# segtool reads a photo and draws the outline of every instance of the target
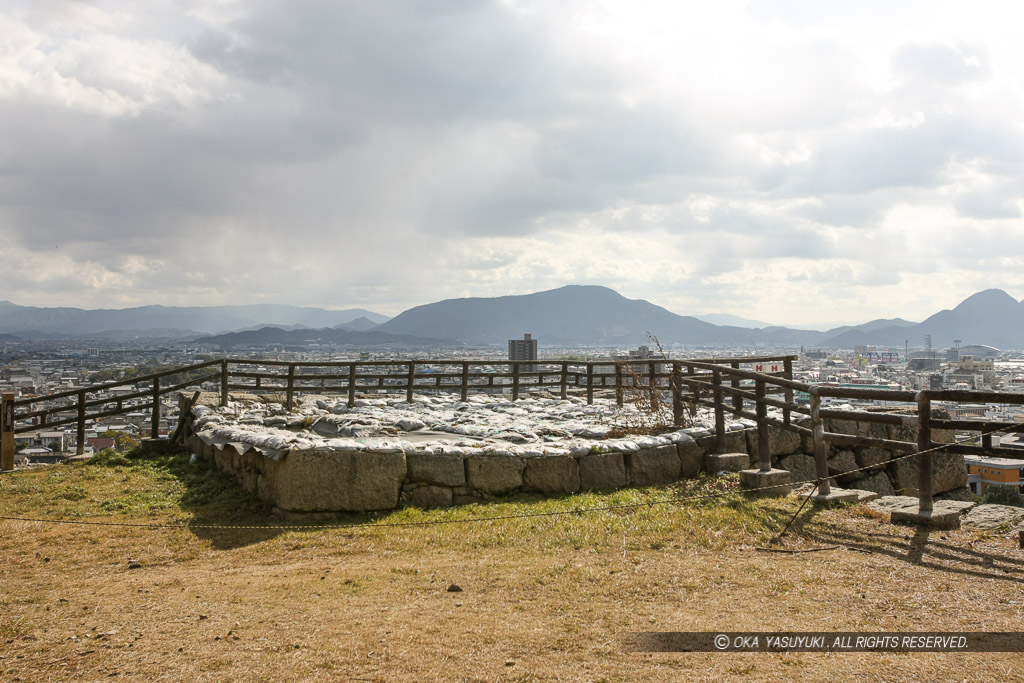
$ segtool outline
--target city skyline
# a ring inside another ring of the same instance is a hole
[[[0,1],[4,36],[0,115],[7,136],[0,158],[0,237],[6,244],[0,298],[22,305],[94,308],[265,303],[368,309],[389,315],[435,300],[531,293],[574,283],[602,285],[684,315],[724,313],[791,326],[828,326],[895,317],[918,320],[987,288],[1024,296],[1020,121],[1024,112],[1024,50],[1014,34],[1019,7],[999,2],[834,3],[806,6],[782,0],[714,3],[558,3],[507,2],[338,5],[308,2],[38,3]]]

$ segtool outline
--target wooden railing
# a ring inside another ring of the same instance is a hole
[[[682,424],[686,389],[680,378],[696,372],[693,362],[683,360],[589,361],[426,360],[290,362],[224,358],[136,377],[42,396],[16,399],[13,394],[3,394],[3,448],[0,454],[0,470],[13,468],[14,435],[76,424],[76,453],[84,453],[86,423],[99,419],[130,412],[150,411],[150,438],[158,438],[161,396],[208,382],[216,382],[222,406],[227,404],[230,390],[264,394],[280,394],[290,410],[299,394],[344,394],[351,407],[360,393],[404,392],[410,402],[415,392],[457,392],[464,401],[472,392],[508,393],[513,401],[525,394],[541,391],[553,392],[565,399],[569,394],[584,395],[591,404],[597,391],[613,392],[621,406],[627,394],[639,391],[654,395],[672,391],[674,423]],[[782,363],[787,377],[791,377],[793,356],[759,356],[738,358],[704,359],[703,364],[724,364],[737,369],[741,364]],[[165,378],[188,375],[187,380],[168,385]],[[115,389],[130,390],[112,395]]]
[[[694,374],[691,361],[667,359],[589,361],[543,360],[516,361],[498,360],[416,360],[292,362],[228,359],[228,389],[264,393],[283,393],[286,407],[291,408],[298,393],[345,394],[351,407],[360,392],[404,392],[410,402],[415,391],[458,392],[463,401],[473,392],[509,392],[512,400],[518,400],[521,394],[538,391],[554,392],[564,399],[571,392],[585,394],[589,403],[593,403],[595,392],[602,390],[614,391],[621,406],[626,392],[641,390],[652,392],[672,391],[680,396],[685,389],[681,379],[684,373]],[[775,364],[785,368],[778,373],[791,378],[794,356],[758,356],[754,357],[703,359],[702,364],[725,364],[737,368],[742,364]],[[677,423],[682,421],[682,413],[676,413]]]
[[[75,423],[78,453],[83,453],[86,422],[131,411],[151,410],[150,436],[157,437],[162,395],[207,382],[216,382],[221,404],[227,405],[230,390],[278,395],[290,410],[299,394],[342,394],[351,407],[359,394],[404,392],[410,402],[415,392],[457,392],[464,401],[472,392],[508,393],[511,400],[518,400],[522,395],[542,391],[565,398],[570,394],[584,396],[592,404],[598,391],[615,398],[620,405],[639,392],[658,399],[670,393],[674,425],[684,425],[687,407],[703,406],[713,410],[717,450],[723,453],[727,445],[727,414],[756,421],[758,432],[758,456],[762,470],[772,468],[768,429],[773,426],[811,437],[820,493],[829,493],[827,445],[875,446],[897,453],[918,453],[921,511],[931,510],[931,454],[936,448],[953,453],[994,455],[1024,460],[1021,450],[992,447],[992,433],[1021,429],[1021,423],[933,418],[932,403],[939,401],[1024,405],[1024,395],[979,391],[908,391],[814,385],[793,381],[793,355],[694,359],[663,359],[590,361],[424,360],[292,362],[226,358],[119,381],[38,397],[15,399],[14,394],[3,394],[0,448],[0,470],[13,468],[13,435]],[[825,420],[863,422],[914,428],[917,439],[910,441],[825,431]],[[828,408],[821,403],[823,398],[878,401],[903,406],[897,410],[865,412]],[[979,445],[937,443],[931,439],[933,429],[974,432]],[[162,380],[186,373],[189,380],[169,385]],[[807,407],[794,401],[796,391],[809,395]],[[108,394],[119,387],[132,389],[115,397]],[[143,404],[125,405],[135,399],[147,399]],[[139,390],[140,382],[151,385]]]
[[[161,396],[212,380],[223,381],[226,364],[224,360],[214,360],[189,366],[102,384],[36,397],[15,399],[13,394],[5,395],[3,407],[4,416],[4,436],[10,435],[11,449],[16,434],[45,430],[70,424],[76,424],[76,453],[84,453],[86,424],[90,421],[130,412],[150,411],[150,437],[157,438],[159,430]],[[169,384],[162,382],[166,378],[190,374],[188,381]],[[8,454],[6,447],[0,457],[0,463],[13,465],[13,450]],[[217,368],[212,372],[195,375],[206,368]],[[112,390],[125,388],[130,390],[113,395]],[[139,389],[138,384],[150,384],[147,388]],[[141,403],[134,401],[144,399]]]
[[[919,512],[930,512],[933,508],[932,479],[932,453],[938,451],[953,453],[995,456],[1024,460],[1024,453],[1019,449],[992,447],[992,436],[995,432],[1024,430],[1023,423],[939,418],[932,416],[933,402],[958,402],[1024,405],[1024,395],[985,391],[949,391],[941,390],[907,391],[806,384],[784,377],[699,361],[685,361],[698,375],[689,373],[681,379],[691,389],[693,403],[714,409],[717,450],[723,453],[726,447],[726,413],[754,420],[758,430],[758,457],[762,472],[772,467],[768,428],[773,425],[811,438],[819,493],[827,495],[830,491],[827,457],[828,445],[872,446],[900,453],[915,453],[918,461]],[[911,427],[917,432],[915,441],[907,441],[825,431],[825,420],[867,423]],[[886,411],[857,411],[822,407],[822,398],[877,401],[888,404],[904,404],[904,408],[895,410],[889,405]],[[949,430],[973,433],[980,446],[961,443],[944,444],[933,441],[932,430]],[[805,407],[793,402],[795,391],[809,394],[809,405]],[[793,412],[809,417],[809,427],[794,423]],[[768,406],[781,409],[782,417],[768,416]],[[753,404],[754,412],[749,411],[748,402]]]

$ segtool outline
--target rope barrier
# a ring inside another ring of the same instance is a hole
[[[229,525],[177,523],[139,523],[80,520],[61,520],[0,515],[0,520],[42,523],[60,525],[73,525],[155,529],[232,530],[361,529],[377,529],[462,524],[535,518],[575,515],[624,509],[634,509],[659,505],[708,500],[736,495],[754,494],[786,487],[795,487],[810,483],[814,483],[816,488],[804,495],[805,499],[779,537],[783,536],[821,482],[821,478],[775,485],[677,497],[637,503],[628,503],[564,510],[488,516],[479,518],[347,524]],[[910,453],[890,459],[885,464],[896,462],[927,453],[938,452],[953,444],[940,444],[926,450]],[[878,464],[851,469],[831,476],[837,477],[877,468]],[[983,433],[983,435],[1006,431],[1005,427]]]
[[[49,524],[74,524],[88,526],[113,526],[129,528],[152,528],[267,530],[317,529],[361,529],[430,526],[446,524],[468,524],[482,522],[543,517],[555,517],[647,507],[670,504],[712,500],[732,496],[752,495],[787,486],[799,486],[809,482],[815,484],[815,490],[821,482],[819,478],[785,484],[733,489],[722,492],[676,497],[640,503],[625,503],[567,510],[554,510],[547,512],[531,512],[509,515],[494,515],[464,519],[428,519],[420,521],[396,522],[368,522],[352,524],[341,523],[327,524],[193,524],[185,522],[167,523],[117,522],[68,519],[53,519],[0,515],[0,520],[34,522]],[[943,443],[919,453],[912,453],[889,460],[887,464],[930,453],[941,451],[951,444]],[[781,538],[811,498],[812,489],[790,521],[780,533]],[[832,475],[841,476],[879,467],[878,465],[868,465]]]

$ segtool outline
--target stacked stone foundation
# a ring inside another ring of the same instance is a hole
[[[676,443],[622,452],[604,451],[597,443],[591,452],[575,455],[452,454],[406,451],[396,448],[337,451],[330,449],[292,449],[271,457],[256,448],[242,444],[209,444],[193,434],[186,439],[189,448],[235,478],[241,486],[282,511],[300,513],[386,510],[406,506],[429,508],[488,501],[517,494],[564,495],[587,491],[609,491],[623,488],[666,485],[707,472],[758,467],[757,430],[752,424],[734,424],[726,434],[726,453],[749,455],[745,458],[722,458],[714,436],[698,431]],[[892,460],[903,454],[873,447],[828,447],[828,466],[835,485],[885,494],[918,495],[917,459]],[[791,471],[794,484],[817,479],[810,439],[772,425],[769,440],[774,467]],[[963,456],[935,452],[933,456],[933,492],[939,498],[970,499]],[[864,423],[827,423],[826,431],[909,441],[916,439],[913,429]],[[936,441],[952,441],[952,434],[937,433]],[[868,467],[851,475],[846,471]]]

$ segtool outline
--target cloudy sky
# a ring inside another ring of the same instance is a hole
[[[1019,36],[1024,7],[1015,2],[724,0],[535,1],[531,0],[163,0],[0,0],[0,298],[24,305],[99,307],[273,302],[341,308],[359,306],[387,314],[446,298],[530,293],[573,283],[604,285],[683,314],[728,313],[784,324],[861,322],[880,317],[921,318],[992,286],[1024,297],[1024,45]]]

